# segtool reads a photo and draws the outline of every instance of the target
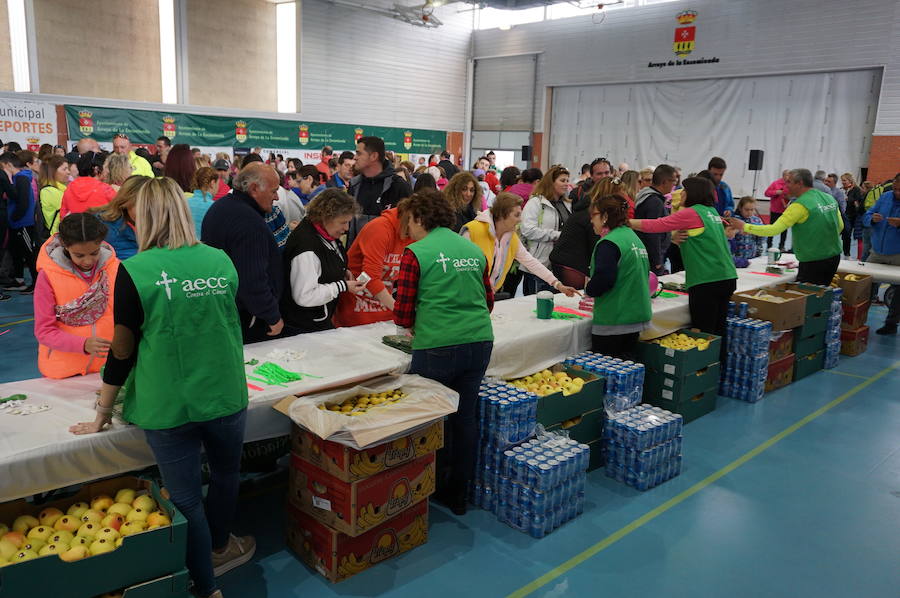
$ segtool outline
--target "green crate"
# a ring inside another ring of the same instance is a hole
[[[780,285],[776,285],[775,289],[786,290],[798,290],[807,293],[806,308],[806,314],[807,320],[812,314],[817,314],[822,312],[829,313],[831,309],[831,305],[833,301],[833,288],[826,286],[822,286],[805,283],[785,283]]]
[[[571,377],[579,377],[586,380],[580,392],[569,396],[564,396],[561,391],[539,398],[537,410],[537,421],[545,427],[565,421],[604,407],[603,401],[605,392],[605,379],[594,374],[578,368],[557,368],[553,371],[565,371]]]
[[[682,415],[686,424],[702,416],[715,410],[717,398],[717,389],[713,388],[683,400],[679,401],[668,401],[657,397],[649,401],[649,403]]]
[[[720,346],[722,341],[720,336],[684,329],[677,332],[696,338],[702,338],[710,341],[708,348],[702,351],[696,348],[682,351],[666,348],[654,342],[640,341],[636,347],[636,361],[644,364],[647,369],[651,369],[671,375],[680,376],[703,369],[719,361]]]
[[[601,408],[581,415],[575,418],[546,427],[548,431],[564,431],[568,433],[569,437],[583,444],[588,444],[601,438],[603,429],[605,410]],[[575,421],[574,425],[566,426],[569,422]]]
[[[649,403],[652,396],[659,397],[662,401],[677,402],[718,387],[721,369],[719,362],[702,369],[679,377],[650,369],[646,369],[643,393],[644,400]]]
[[[798,360],[803,357],[813,354],[821,350],[825,347],[825,330],[803,337],[795,332],[794,353]]]
[[[71,504],[81,501],[89,502],[93,496],[104,494],[112,496],[121,488],[147,489],[170,517],[173,525],[126,537],[121,547],[111,552],[72,562],[66,562],[53,555],[43,557],[0,568],[0,598],[67,596],[94,596],[164,577],[184,570],[187,539],[187,521],[170,500],[163,498],[157,485],[153,482],[132,477],[122,477],[85,485],[78,493],[68,499],[49,502],[39,508],[23,500],[0,504],[0,521],[11,522],[18,516],[27,514],[36,515],[42,508],[55,507],[65,512]]]
[[[177,573],[126,588],[123,594],[123,598],[188,598],[193,595],[188,592],[189,572],[185,569]]]
[[[797,381],[823,369],[824,365],[825,351],[821,348],[819,351],[807,356],[796,358],[794,373],[794,381]]]
[[[827,329],[828,321],[830,317],[830,312],[821,312],[805,317],[804,325],[795,329],[795,338],[805,339],[819,333],[824,333]]]

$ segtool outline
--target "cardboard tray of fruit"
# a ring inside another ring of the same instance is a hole
[[[459,399],[458,393],[432,380],[417,375],[405,374],[379,377],[354,386],[296,398],[286,406],[279,404],[277,408],[288,415],[295,423],[324,439],[360,450],[408,435],[411,430],[457,411]]]
[[[0,528],[10,527],[0,532],[0,598],[20,598],[24,596],[94,596],[184,570],[188,522],[153,482],[133,477],[121,477],[87,485],[70,498],[53,501],[40,506],[21,500],[0,504]]]

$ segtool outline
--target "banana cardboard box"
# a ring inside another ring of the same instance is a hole
[[[804,325],[806,314],[806,305],[807,295],[802,293],[780,291],[769,288],[765,288],[733,294],[730,300],[736,303],[747,303],[749,307],[749,318],[771,321],[773,325],[773,330],[784,330],[796,328]]]
[[[322,439],[318,436],[296,425],[292,427],[291,444],[293,454],[345,482],[351,482],[369,477],[434,452],[443,447],[443,421],[439,420],[419,428],[408,435],[395,440],[362,450],[357,450],[344,445]]]
[[[834,275],[831,286],[843,289],[842,301],[847,305],[856,305],[870,299],[871,291],[873,280],[871,275],[846,273],[839,271]]]
[[[287,544],[302,561],[333,582],[341,581],[392,557],[408,551],[427,542],[428,536],[428,501],[422,501],[393,518],[385,521],[376,527],[357,537],[352,537],[332,529],[315,518],[292,506],[288,506]]]
[[[295,506],[333,529],[355,537],[368,531],[425,499],[435,491],[435,453],[430,453],[411,462],[353,482],[346,482],[314,466],[296,455],[292,455],[289,488],[289,500]]]

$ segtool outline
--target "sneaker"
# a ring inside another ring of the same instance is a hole
[[[898,330],[897,325],[890,325],[886,324],[877,330],[876,329],[876,334],[883,335],[893,335],[897,334]]]
[[[22,295],[30,295],[34,293],[35,289],[35,285],[29,285],[24,289],[20,291],[21,296]]]
[[[29,285],[23,282],[18,282],[18,281],[10,285],[6,286],[3,290],[10,291],[22,291],[28,289]]]
[[[7,294],[0,292],[0,302],[5,301],[7,301],[11,299],[11,296]]]
[[[216,577],[220,576],[235,568],[248,562],[254,555],[256,548],[256,542],[253,536],[249,536],[238,537],[232,534],[229,538],[228,544],[224,552],[218,553],[214,551],[212,554],[212,560],[214,571]]]

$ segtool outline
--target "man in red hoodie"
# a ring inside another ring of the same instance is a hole
[[[99,176],[106,158],[106,154],[89,151],[80,156],[77,163],[79,177],[69,185],[63,195],[60,211],[60,221],[71,213],[79,213],[84,212],[91,208],[103,206],[110,202],[116,195],[116,191],[109,185],[99,180]]]
[[[322,174],[321,182],[326,182],[331,178],[332,174],[329,164],[329,162],[333,156],[333,149],[329,146],[324,146],[321,151],[321,157],[320,161],[316,166],[317,170]]]

